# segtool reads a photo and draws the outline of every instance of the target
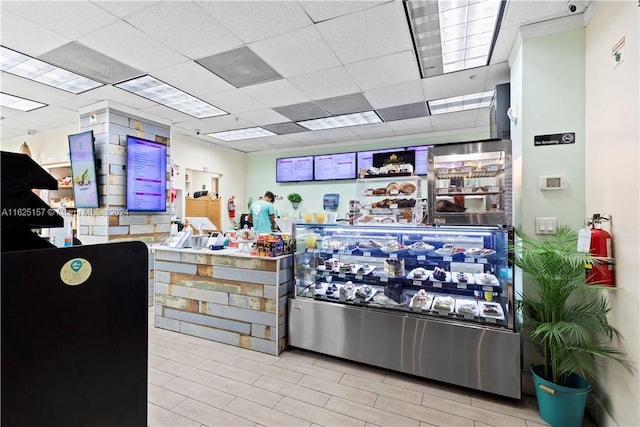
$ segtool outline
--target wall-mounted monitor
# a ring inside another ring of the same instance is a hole
[[[292,182],[313,181],[313,156],[306,156],[304,157],[296,157],[280,158],[276,159],[276,182],[279,183]]]
[[[94,142],[93,131],[90,130],[85,132],[68,136],[71,168],[73,184],[72,182],[74,202],[76,208],[95,208],[99,207],[96,167],[96,162],[94,150]]]
[[[431,146],[413,146],[411,147],[407,147],[407,150],[411,150],[415,151],[415,174],[420,175],[427,175],[427,167],[428,151]]]
[[[347,153],[343,153],[319,155],[314,155],[314,181],[356,179],[356,156],[355,152],[349,152]]]
[[[369,151],[361,151],[357,152],[357,170],[360,171],[365,170],[373,166],[373,154],[392,152],[403,150],[402,148],[390,148],[388,149],[384,149]]]
[[[167,198],[166,187],[166,178],[167,148],[164,144],[132,136],[127,136],[127,160],[126,179],[127,184],[126,195],[126,206],[129,211],[162,212],[166,211]]]

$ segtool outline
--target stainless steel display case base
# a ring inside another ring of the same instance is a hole
[[[289,299],[289,345],[321,353],[414,375],[517,399],[521,399],[521,351],[519,334],[512,331],[495,329],[469,323],[439,320],[433,317],[393,312],[303,298]]]

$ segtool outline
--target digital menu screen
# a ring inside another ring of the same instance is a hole
[[[402,148],[390,148],[388,149],[384,149],[369,151],[363,151],[357,152],[357,169],[359,170],[371,168],[373,165],[373,154],[392,152],[402,150]]]
[[[427,169],[428,151],[431,146],[413,146],[406,149],[415,151],[415,164],[414,168],[415,174],[420,175],[427,175]]]
[[[94,147],[93,131],[85,132],[68,136],[70,161],[71,165],[73,194],[75,207],[80,208],[95,208],[99,207]]]
[[[346,153],[319,155],[314,156],[314,180],[318,181],[327,180],[331,180],[356,179],[356,155],[354,151],[349,153]]]
[[[313,181],[313,156],[307,156],[305,157],[300,157],[280,158],[276,159],[276,182],[280,183],[285,182]]]
[[[126,199],[127,209],[131,211],[166,211],[166,161],[167,146],[163,144],[127,135],[127,182]]]

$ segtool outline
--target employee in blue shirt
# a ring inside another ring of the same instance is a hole
[[[275,218],[275,209],[273,203],[275,196],[272,192],[267,191],[261,199],[253,203],[250,207],[250,214],[251,218],[249,219],[253,224],[255,232],[262,234],[267,234],[276,229]]]

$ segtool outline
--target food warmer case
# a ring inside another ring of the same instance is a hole
[[[429,223],[453,225],[475,224],[484,225],[512,225],[512,157],[510,140],[489,140],[476,142],[436,145],[428,151],[428,177]]]
[[[289,302],[289,345],[372,365],[513,398],[521,398],[521,364],[519,335],[514,328],[512,273],[508,257],[508,247],[512,234],[508,227],[479,227],[451,226],[417,227],[411,224],[391,223],[386,226],[382,224],[348,226],[317,224],[296,224],[294,229],[297,247],[294,266],[296,283],[294,296]]]

